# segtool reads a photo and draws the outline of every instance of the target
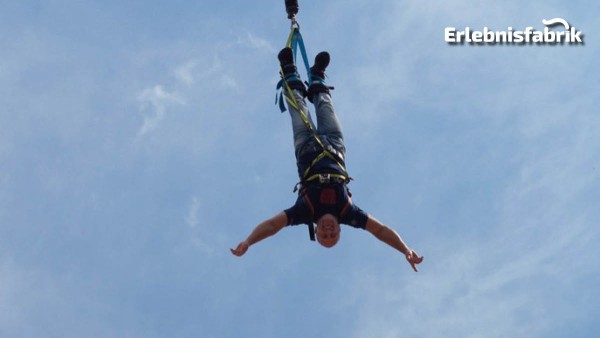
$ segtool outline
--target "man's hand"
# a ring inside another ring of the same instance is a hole
[[[409,249],[407,254],[405,255],[407,260],[415,272],[418,272],[416,265],[421,263],[423,261],[424,257],[422,256],[419,257],[417,253],[413,250]]]
[[[247,241],[243,241],[241,242],[240,242],[235,250],[234,249],[230,249],[233,255],[237,256],[241,256],[245,254],[249,247],[250,246],[248,242]]]
[[[416,252],[408,247],[397,232],[382,223],[372,216],[369,215],[365,228],[368,231],[372,233],[375,237],[404,254],[407,260],[415,272],[419,272],[415,266],[423,261],[423,256],[419,257]]]
[[[230,249],[233,255],[237,256],[241,256],[245,254],[249,247],[262,240],[275,234],[284,227],[287,223],[287,216],[285,212],[281,210],[281,212],[257,225],[247,239],[239,243],[236,249]]]

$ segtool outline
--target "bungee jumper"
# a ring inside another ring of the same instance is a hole
[[[299,8],[297,0],[285,0],[287,14],[292,23],[291,30],[286,46],[279,52],[280,72],[282,78],[277,87],[282,90],[279,100],[281,110],[285,112],[285,100],[291,117],[295,154],[300,181],[293,190],[299,194],[294,205],[257,225],[247,238],[238,244],[235,249],[230,249],[233,255],[242,256],[254,244],[277,233],[284,227],[301,224],[308,224],[310,239],[329,249],[337,244],[340,238],[340,223],[368,231],[381,241],[402,253],[413,269],[417,271],[416,265],[423,261],[423,257],[407,246],[398,233],[361,209],[352,201],[351,194],[347,186],[351,179],[345,167],[345,149],[343,132],[332,103],[331,92],[332,88],[325,83],[325,72],[330,62],[330,54],[324,50],[316,56],[312,67],[308,67],[308,60],[296,16]],[[303,83],[293,60],[299,48],[307,71],[308,82]],[[314,104],[317,123],[316,127],[308,110],[305,98]]]

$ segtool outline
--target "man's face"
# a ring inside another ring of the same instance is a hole
[[[339,240],[340,234],[340,228],[339,224],[337,220],[333,215],[329,214],[325,214],[317,221],[316,236],[319,243],[325,247],[329,248],[335,246]]]

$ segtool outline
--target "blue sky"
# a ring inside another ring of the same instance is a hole
[[[290,32],[282,1],[4,1],[0,8],[0,337],[397,337],[595,337],[600,314],[599,213],[600,134],[598,56],[600,4],[590,1],[477,2],[473,1],[301,1],[299,19],[310,56],[327,49],[333,57],[328,73],[335,103],[346,134],[347,166],[355,180],[351,185],[356,204],[397,230],[426,259],[415,274],[401,255],[363,231],[344,227],[339,245],[328,250],[309,241],[305,226],[289,228],[253,247],[240,259],[228,252],[261,221],[290,206],[296,198],[291,189],[297,180],[289,119],[273,103],[278,73],[276,55]],[[444,40],[444,27],[543,28],[542,19],[561,17],[584,33],[585,46],[450,46]]]

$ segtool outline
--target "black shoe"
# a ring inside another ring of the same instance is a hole
[[[292,49],[288,47],[285,47],[280,51],[278,55],[278,59],[282,68],[283,68],[288,65],[294,65],[293,54]]]
[[[278,57],[280,63],[281,69],[285,77],[290,77],[295,75],[299,79],[296,66],[294,65],[294,61],[292,49],[288,47],[285,47],[279,52]]]
[[[313,66],[311,68],[311,72],[315,76],[319,77],[320,79],[324,79],[325,77],[325,71],[330,62],[330,56],[328,52],[324,51],[321,51],[315,58],[315,62]]]
[[[325,71],[330,62],[330,56],[328,52],[324,51],[318,54],[315,58],[315,62],[310,71],[310,75],[308,91],[307,96],[310,102],[314,102],[314,95],[321,93],[329,93],[333,88],[325,84]]]
[[[294,64],[292,48],[286,47],[279,52],[278,57],[280,63],[283,79],[283,80],[291,89],[295,89],[300,91],[304,97],[306,94],[306,88],[304,84],[301,80],[296,67]]]

